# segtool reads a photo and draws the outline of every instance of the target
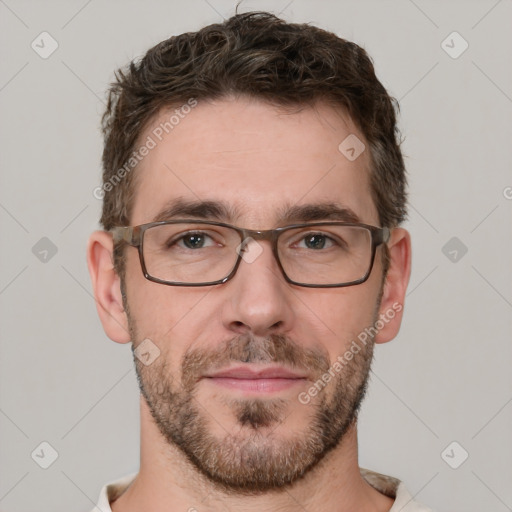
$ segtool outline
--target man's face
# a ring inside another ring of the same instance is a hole
[[[253,260],[242,261],[236,275],[224,284],[206,287],[172,287],[150,282],[143,277],[136,249],[126,248],[126,300],[134,350],[148,337],[160,350],[160,356],[148,366],[135,358],[140,387],[163,438],[179,447],[198,470],[227,489],[256,493],[298,480],[338,443],[354,420],[365,389],[373,348],[370,341],[306,404],[297,398],[319,380],[365,328],[375,323],[382,280],[381,252],[379,248],[371,276],[364,284],[342,288],[304,288],[285,282],[268,242],[259,242],[262,252]],[[212,103],[200,103],[146,156],[137,169],[137,185],[131,225],[151,222],[174,201],[219,201],[238,213],[234,218],[211,219],[259,230],[282,226],[282,210],[292,206],[333,204],[352,210],[364,224],[378,225],[378,216],[370,195],[367,150],[352,162],[337,148],[350,133],[364,139],[350,121],[324,105],[287,115],[261,102],[225,100]],[[142,142],[158,124],[170,118],[164,112],[141,137]],[[246,371],[257,373],[271,368],[277,372],[262,379]],[[199,216],[180,214],[178,218],[195,218]]]

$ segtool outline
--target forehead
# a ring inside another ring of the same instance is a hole
[[[222,203],[227,220],[246,228],[264,229],[273,227],[288,215],[286,209],[304,205],[329,205],[355,214],[361,222],[376,224],[378,220],[376,210],[371,198],[368,173],[369,159],[367,146],[357,158],[352,157],[366,145],[363,136],[347,116],[323,103],[290,112],[282,110],[263,102],[244,98],[219,100],[214,102],[199,102],[194,108],[163,110],[149,123],[138,142],[152,147],[136,168],[135,192],[131,224],[141,224],[155,220],[163,210],[169,212],[174,204],[195,203]]]

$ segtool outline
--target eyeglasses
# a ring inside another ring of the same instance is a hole
[[[389,240],[391,230],[359,223],[323,222],[291,225],[263,231],[245,229],[218,222],[203,220],[171,220],[111,229],[115,243],[124,242],[138,249],[141,268],[146,279],[158,283],[174,286],[207,286],[221,284],[233,278],[242,260],[252,263],[255,252],[248,249],[253,241],[266,240],[271,243],[274,256],[286,281],[294,285],[317,288],[342,287],[360,284],[368,279],[374,263],[376,248]],[[255,251],[261,252],[261,246],[255,246]]]

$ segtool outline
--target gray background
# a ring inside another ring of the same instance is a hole
[[[394,342],[378,347],[370,390],[360,418],[360,465],[403,479],[416,498],[441,512],[512,511],[512,374],[511,313],[512,107],[512,1],[325,1],[283,0],[244,2],[239,10],[268,9],[290,21],[315,23],[365,47],[375,61],[378,77],[401,104],[400,126],[406,138],[403,146],[410,177],[410,219],[405,225],[413,235],[413,267],[402,330]],[[97,317],[85,260],[87,235],[96,228],[101,204],[91,193],[100,183],[101,138],[98,127],[106,89],[116,69],[169,35],[194,30],[233,14],[235,2],[226,0],[158,1],[0,1],[0,37],[2,61],[0,72],[1,151],[0,214],[2,249],[0,253],[1,363],[0,423],[1,439],[0,511],[89,511],[104,483],[138,469],[139,448],[138,392],[129,345],[116,345],[105,336]],[[30,46],[46,30],[60,46],[45,60]],[[46,440],[59,455],[47,470],[37,465],[51,460],[51,450],[38,446]],[[470,45],[458,58],[448,55],[462,49],[462,39],[445,38],[456,30]],[[58,252],[52,252],[43,236],[51,240]]]

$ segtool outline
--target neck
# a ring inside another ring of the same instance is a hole
[[[113,512],[133,512],[143,510],[147,512],[160,512],[172,510],[209,511],[214,512],[227,510],[237,512],[253,510],[263,512],[294,512],[299,508],[307,510],[331,510],[339,512],[358,510],[368,512],[388,512],[394,501],[381,494],[368,484],[361,476],[358,463],[357,436],[356,422],[353,423],[337,447],[329,452],[319,464],[302,478],[290,486],[266,493],[249,496],[223,490],[196,470],[179,449],[167,443],[154,423],[146,403],[141,396],[141,458],[140,471],[132,484],[112,505]]]

